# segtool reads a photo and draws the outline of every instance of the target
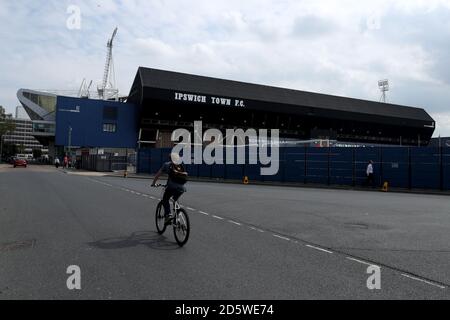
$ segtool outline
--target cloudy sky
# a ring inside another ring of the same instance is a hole
[[[435,135],[450,136],[450,0],[380,0],[376,1],[354,0],[205,0],[85,1],[50,1],[0,0],[0,103],[11,113],[17,104],[16,93],[18,88],[77,90],[83,78],[98,82],[102,78],[106,52],[106,42],[115,26],[119,27],[114,50],[116,78],[121,94],[127,95],[138,66],[144,66],[230,79],[372,100],[380,100],[377,81],[386,78],[390,80],[391,90],[388,94],[388,102],[425,108],[436,119],[438,126]],[[79,29],[74,18],[73,6],[79,9],[81,18]]]

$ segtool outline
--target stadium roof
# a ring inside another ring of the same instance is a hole
[[[370,118],[391,118],[389,122],[398,118],[399,124],[410,124],[416,126],[423,122],[423,125],[434,126],[434,121],[425,109],[384,103],[316,93],[234,81],[148,68],[139,67],[129,97],[130,102],[141,104],[144,99],[152,99],[144,94],[146,88],[151,88],[184,92],[237,98],[267,103],[272,103],[286,106],[285,109],[278,107],[276,112],[297,113],[294,107],[298,107],[298,111],[304,108],[322,110],[328,110],[332,114],[350,114],[358,114],[360,119],[364,115]]]

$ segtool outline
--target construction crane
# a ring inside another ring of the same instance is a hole
[[[106,100],[112,98],[118,99],[118,91],[115,87],[115,81],[114,66],[112,52],[113,45],[113,41],[117,33],[118,28],[116,26],[111,37],[107,43],[107,54],[104,72],[103,79],[101,85],[97,86],[98,93],[100,98]]]

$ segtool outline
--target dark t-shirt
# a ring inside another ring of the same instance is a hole
[[[167,184],[167,188],[174,189],[178,191],[186,192],[186,189],[184,185],[171,181],[170,177],[169,176]],[[167,162],[163,164],[162,168],[162,172],[166,174],[169,174],[170,170],[171,162]]]

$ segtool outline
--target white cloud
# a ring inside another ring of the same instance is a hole
[[[97,80],[102,77],[106,48],[106,41],[115,26],[119,27],[114,50],[117,81],[122,94],[127,94],[139,65],[239,80],[374,100],[379,98],[377,79],[389,78],[393,86],[388,96],[390,102],[425,107],[438,120],[439,130],[450,135],[450,124],[446,119],[450,97],[450,64],[447,57],[450,44],[450,0],[381,0],[374,2],[350,0],[296,0],[274,1],[265,0],[191,1],[186,0],[168,1],[120,1],[104,0],[42,1],[29,4],[0,0],[0,18],[4,26],[0,30],[1,49],[0,54],[0,104],[6,105],[11,112],[17,103],[15,93],[19,87],[77,89],[83,78]],[[82,19],[81,31],[70,31],[65,27],[67,17],[66,8],[70,3],[81,7]]]

